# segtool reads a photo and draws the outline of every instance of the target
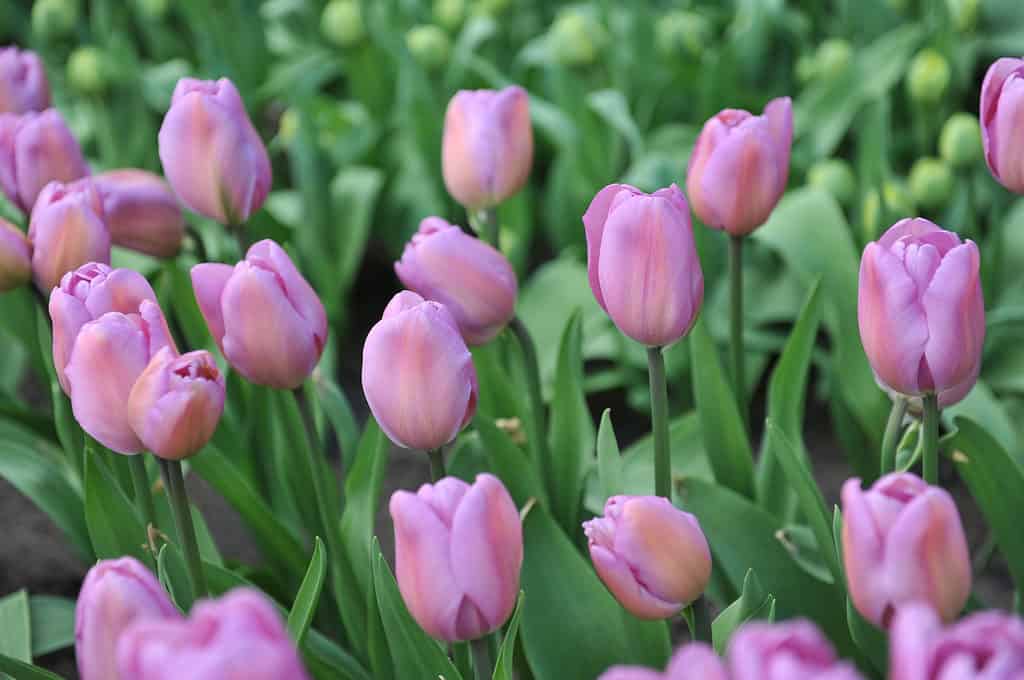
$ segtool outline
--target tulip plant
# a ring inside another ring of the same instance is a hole
[[[25,582],[0,597],[0,678],[101,680],[388,680],[437,677],[446,680],[1019,680],[1023,677],[1024,461],[1019,457],[1024,284],[1024,62],[1020,36],[956,42],[978,23],[978,2],[844,2],[835,19],[816,2],[742,3],[715,45],[730,9],[703,2],[687,9],[524,2],[520,15],[499,0],[434,2],[269,2],[250,8],[145,0],[131,3],[141,53],[168,58],[196,36],[199,67],[175,58],[133,82],[134,54],[113,5],[90,2],[92,25],[77,32],[79,5],[71,0],[37,0],[30,11],[8,10],[32,44],[0,48],[0,371],[0,476],[51,518],[80,562],[72,600]],[[836,36],[807,51],[810,27],[854,25],[871,41],[856,48]],[[992,16],[1024,29],[1024,14],[1014,1],[990,0]],[[839,480],[821,471],[839,450],[847,455]],[[231,536],[259,553],[246,559],[227,550]],[[72,33],[110,39],[69,49]],[[550,29],[509,51],[544,20]],[[909,135],[889,134],[906,117]]]

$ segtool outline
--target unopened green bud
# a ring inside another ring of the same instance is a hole
[[[819,46],[816,53],[818,76],[827,80],[831,80],[842,74],[849,66],[853,53],[851,45],[845,40],[837,38],[826,39]]]
[[[80,8],[78,0],[36,0],[32,8],[31,20],[33,32],[44,38],[53,39],[65,37],[72,33],[79,21],[80,15]]]
[[[856,189],[856,181],[852,170],[846,161],[839,159],[827,159],[815,163],[808,172],[808,184],[829,192],[840,203],[847,204],[853,200]]]
[[[704,47],[711,38],[711,25],[708,19],[697,12],[682,10],[674,10],[662,16],[656,26],[657,43],[661,52],[667,56],[673,56],[680,53],[696,56],[702,53]]]
[[[928,48],[919,52],[912,61],[907,76],[907,87],[910,97],[915,101],[922,103],[933,103],[939,101],[945,94],[950,82],[951,74],[949,63],[942,54],[933,49]]]
[[[882,190],[882,198],[890,216],[907,217],[913,216],[916,211],[914,199],[905,181],[897,179],[884,182]]]
[[[866,192],[862,200],[861,213],[861,222],[864,243],[874,241],[880,232],[881,222],[882,217],[881,212],[881,199],[877,189],[872,188]]]
[[[970,114],[961,112],[954,114],[947,120],[942,129],[939,142],[940,154],[945,161],[954,167],[963,167],[972,165],[982,158],[983,151],[980,128],[978,119]]]
[[[961,32],[969,32],[973,30],[976,24],[980,6],[980,0],[947,0],[946,5],[954,27]]]
[[[163,19],[167,14],[169,7],[169,0],[135,0],[135,4],[141,17],[153,21],[158,21]]]
[[[93,46],[83,46],[74,50],[68,59],[67,70],[68,79],[73,88],[84,94],[99,94],[105,90],[109,81],[109,75],[105,57],[99,49]]]
[[[496,16],[502,14],[509,6],[511,0],[479,0],[474,8],[474,12],[491,16]]]
[[[324,9],[321,18],[321,30],[325,37],[333,44],[343,48],[353,46],[364,40],[365,32],[360,3],[356,0],[331,0]]]
[[[436,22],[446,30],[453,31],[461,25],[465,17],[466,9],[465,0],[435,0],[433,7],[433,15]]]
[[[288,145],[295,139],[298,133],[300,124],[300,113],[294,108],[289,108],[284,111],[279,120],[278,133],[278,137],[283,144]]]
[[[596,60],[599,47],[603,43],[604,31],[597,19],[590,14],[577,10],[571,9],[561,13],[550,28],[549,39],[556,61],[567,66],[583,66],[591,64]]]
[[[923,207],[931,209],[939,208],[946,204],[953,189],[954,181],[953,175],[948,164],[939,158],[929,157],[918,159],[913,166],[909,178],[910,189],[915,202]]]
[[[438,26],[432,25],[419,25],[410,29],[406,35],[406,44],[413,57],[426,69],[433,70],[443,66],[448,60],[450,49],[450,41],[446,32]]]
[[[798,80],[802,83],[806,83],[812,80],[817,76],[818,70],[818,66],[815,57],[808,55],[804,55],[798,58],[795,68],[795,73]]]

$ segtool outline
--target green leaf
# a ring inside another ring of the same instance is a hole
[[[75,601],[64,597],[41,595],[34,595],[29,598],[31,629],[32,657],[38,657],[72,646],[75,640]]]
[[[357,450],[354,463],[345,480],[345,505],[341,518],[341,535],[361,593],[367,593],[372,583],[372,545],[376,515],[381,494],[381,489],[392,445],[371,415],[367,422]]]
[[[521,591],[518,597],[515,609],[508,623],[504,637],[501,643],[495,663],[492,680],[515,680],[514,665],[514,656],[517,637],[525,594]]]
[[[639,158],[643,153],[644,146],[640,131],[629,109],[629,102],[624,94],[617,90],[608,89],[591,92],[587,97],[587,105],[600,115],[613,129],[624,137],[629,145],[632,158]]]
[[[724,654],[732,635],[738,628],[749,620],[758,619],[774,620],[775,600],[774,596],[765,591],[753,569],[748,569],[744,579],[740,597],[723,610],[713,622],[711,626],[713,645],[718,654]]]
[[[507,487],[517,506],[521,507],[527,503],[530,498],[535,498],[542,502],[546,502],[541,482],[538,478],[536,469],[528,458],[526,452],[513,443],[508,435],[487,419],[477,419],[474,424],[494,474],[500,478]]]
[[[622,493],[622,460],[618,444],[612,423],[610,409],[604,409],[598,430],[597,443],[598,471],[602,492],[606,499],[612,496]]]
[[[326,415],[337,437],[342,457],[344,470],[348,469],[355,457],[355,453],[359,438],[359,428],[349,402],[344,393],[337,384],[321,371],[315,371],[313,375],[313,382],[320,407]]]
[[[10,676],[13,680],[63,680],[61,677],[44,669],[23,662],[0,653],[0,673],[5,673]]]
[[[0,599],[0,653],[24,662],[32,662],[31,624],[29,600],[27,592],[23,589]]]
[[[89,535],[98,558],[105,559],[129,555],[152,567],[153,559],[146,549],[148,538],[146,530],[138,516],[135,506],[129,501],[101,461],[97,451],[87,448],[85,458],[85,518]]]
[[[314,550],[307,571],[296,596],[287,620],[288,632],[297,645],[301,645],[315,613],[322,589],[326,571],[326,563],[323,543],[319,537],[315,537]]]
[[[160,582],[174,603],[181,611],[186,612],[190,610],[194,600],[193,594],[183,556],[176,546],[167,542],[160,549],[157,559],[157,575]]]

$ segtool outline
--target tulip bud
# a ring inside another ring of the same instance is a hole
[[[909,178],[910,189],[916,204],[929,209],[937,209],[943,207],[948,201],[954,187],[954,179],[950,167],[941,159],[926,157],[917,160],[911,170]]]
[[[705,123],[691,154],[687,174],[687,191],[695,213],[707,226],[724,230],[734,236],[745,236],[765,222],[784,192],[788,178],[792,131],[792,108],[788,96],[770,101],[761,116],[754,116],[745,111],[726,109]]]
[[[229,678],[244,678],[248,680],[308,680],[297,650],[272,602],[263,594],[253,588],[237,588],[217,600],[202,600],[193,607],[188,620],[144,620],[131,627],[121,638],[117,646],[117,666],[121,680],[225,680]]]
[[[250,246],[245,259],[233,266],[205,262],[192,268],[191,275],[196,299],[213,337],[227,361],[251,382],[280,389],[293,389],[301,385],[317,365],[326,343],[328,329],[325,310],[316,293],[303,277],[285,251],[269,238]]]
[[[599,191],[583,216],[588,248],[588,273],[591,287],[598,302],[623,333],[640,343],[650,346],[668,345],[685,335],[695,322],[703,300],[703,277],[693,238],[688,208],[682,192],[675,185],[647,195],[628,185],[612,184]]]
[[[518,192],[526,182],[533,159],[533,138],[530,120],[528,94],[517,85],[498,90],[459,91],[449,102],[445,117],[442,151],[442,161],[444,182],[450,194],[469,210],[493,207]]]
[[[104,55],[99,49],[93,46],[83,46],[74,50],[69,57],[67,66],[68,80],[75,89],[84,94],[100,94],[105,90],[108,82],[107,68]]]
[[[867,491],[861,490],[860,479],[849,479],[842,487],[843,528],[842,533],[843,556],[851,600],[860,614],[879,627],[888,628],[894,613],[901,605],[911,602],[922,602],[933,607],[944,620],[951,621],[959,614],[967,600],[971,587],[971,568],[965,536],[956,506],[948,493],[940,487],[930,486],[911,473],[893,473],[882,477]]]
[[[433,17],[441,26],[450,31],[454,31],[462,24],[466,13],[465,0],[435,0],[433,7]]]
[[[980,126],[977,118],[971,114],[962,112],[953,114],[946,122],[941,130],[939,145],[941,157],[953,167],[969,167],[979,160],[983,155]]]
[[[451,47],[449,38],[443,29],[434,25],[427,24],[412,27],[406,35],[406,45],[415,60],[427,70],[436,70],[447,63]]]
[[[365,36],[365,30],[360,3],[356,0],[331,0],[326,6],[321,17],[321,31],[328,40],[338,46],[344,48],[351,47],[361,42]]]
[[[1020,122],[1024,117],[1024,59],[1000,58],[989,67],[982,86],[980,101],[981,132],[986,161],[994,177],[1005,187],[1015,193],[1024,195],[1024,126]]]
[[[100,561],[89,570],[80,591],[75,610],[75,652],[80,680],[124,680],[117,670],[116,653],[118,642],[124,633],[135,623],[146,620],[176,620],[181,616],[155,577],[143,564],[131,557]]]
[[[401,259],[395,265],[396,273],[405,287],[427,299],[442,303],[453,316],[464,339],[470,345],[484,344],[497,335],[514,315],[517,292],[516,275],[509,262],[498,250],[438,217],[428,217],[422,221],[418,231],[406,245]]]
[[[656,32],[658,47],[664,55],[670,57],[682,54],[693,56],[700,55],[709,41],[712,33],[712,27],[710,21],[703,15],[693,11],[681,10],[673,10],[661,17],[656,25]]]
[[[151,22],[157,22],[163,20],[169,11],[170,0],[135,0],[134,4],[137,9],[140,16],[144,19]]]
[[[882,191],[882,199],[885,206],[891,215],[902,215],[913,214],[916,210],[916,206],[914,201],[914,197],[906,182],[901,179],[892,179],[883,182]]]
[[[730,680],[724,664],[709,645],[699,642],[693,642],[683,646],[676,651],[663,673],[658,673],[643,667],[614,666],[599,676],[598,680]]]
[[[550,29],[548,41],[557,62],[566,66],[586,66],[594,63],[605,41],[604,29],[594,15],[590,12],[574,8],[569,8],[559,13]]]
[[[831,38],[821,42],[816,51],[816,75],[826,81],[831,81],[841,76],[849,66],[852,58],[853,50],[848,41],[838,38]]]
[[[950,83],[951,73],[949,63],[943,55],[934,49],[927,48],[917,53],[912,61],[907,74],[906,86],[911,99],[921,104],[931,104],[937,102],[943,98]]]
[[[398,586],[409,611],[423,629],[437,639],[454,642],[479,638],[501,627],[512,613],[518,595],[523,549],[521,522],[514,502],[501,481],[489,474],[479,474],[472,485],[453,477],[447,477],[432,485],[424,484],[415,494],[399,490],[392,495],[389,507],[395,530],[395,561]]]
[[[946,5],[954,26],[959,32],[971,32],[975,27],[980,8],[981,0],[947,0]]]
[[[1016,680],[1024,675],[1024,622],[1018,617],[993,610],[975,613],[944,629],[937,615],[930,607],[919,602],[902,606],[895,616],[890,633],[890,680],[943,680],[947,679]]]
[[[425,301],[417,293],[402,291],[394,297],[384,311],[382,319],[368,333],[363,349],[362,382],[367,402],[375,418],[389,438],[399,446],[430,451],[451,442],[470,421],[476,410],[478,394],[477,379],[471,356],[452,316],[446,307],[436,302]]]
[[[55,109],[48,109],[42,112],[18,115],[10,114],[0,114],[0,187],[14,205],[24,213],[31,211],[41,190],[51,181],[68,182],[87,176],[89,171],[77,141],[71,133],[60,114]]]
[[[814,624],[806,620],[799,619],[782,623],[749,622],[743,625],[731,638],[728,650],[728,663],[731,680],[861,680],[861,676],[850,663],[838,660],[832,646]]]
[[[22,231],[0,217],[0,293],[19,287],[31,278],[31,245]]]
[[[169,185],[158,176],[143,170],[131,169],[120,169],[94,176],[93,181],[102,199],[104,216],[114,244],[157,257],[172,257],[179,252],[185,233],[185,220],[176,198]]]
[[[666,498],[651,496],[620,496],[610,497],[605,505],[604,516],[583,523],[594,567],[601,579],[624,608],[641,619],[664,619],[672,616],[700,596],[708,585],[711,572],[711,557],[708,545],[696,517],[676,508]]]
[[[856,180],[849,164],[844,160],[837,158],[833,158],[817,162],[808,170],[808,183],[829,193],[840,203],[847,204],[853,200],[856,192]]]
[[[105,222],[100,196],[90,180],[65,185],[55,182],[48,184],[40,194],[32,212],[28,235],[33,247],[32,263],[34,280],[39,290],[46,292],[55,287],[66,273],[90,262],[110,263],[111,237]]]
[[[31,20],[32,29],[35,34],[45,39],[55,39],[62,38],[71,34],[79,23],[81,11],[79,0],[35,0],[32,7]]]
[[[22,114],[47,109],[50,105],[50,90],[44,66],[36,53],[27,50],[23,51],[15,47],[0,48],[0,113]]]
[[[984,304],[979,277],[979,254],[977,246],[970,240],[962,243],[958,235],[921,218],[908,218],[896,223],[878,241],[867,244],[862,257],[859,278],[858,315],[861,340],[877,380],[886,388],[904,395],[917,396],[937,392],[940,407],[949,406],[963,398],[977,380],[985,331]]]
[[[235,225],[243,223],[262,206],[271,186],[271,167],[265,147],[249,118],[238,91],[230,80],[204,81],[183,77],[175,87],[170,106],[158,134],[159,154],[165,175],[182,202],[194,211],[224,224]]]

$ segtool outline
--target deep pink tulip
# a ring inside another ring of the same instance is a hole
[[[303,277],[287,254],[276,242],[267,239],[250,246],[245,259],[233,266],[208,262],[193,267],[191,274],[196,299],[212,335],[229,363],[251,382],[280,389],[293,389],[301,385],[317,365],[326,343],[328,328],[325,310],[317,294]]]
[[[180,249],[185,232],[185,221],[175,195],[168,184],[160,177],[147,171],[135,169],[119,169],[94,176],[93,180],[101,196],[106,220],[114,244],[157,257],[173,257]]]
[[[583,523],[595,570],[620,604],[637,617],[644,619],[661,619],[668,618],[699,597],[707,586],[711,573],[711,553],[696,517],[677,508],[664,498],[653,496],[620,496],[610,497],[605,505],[604,516]]]
[[[137,623],[122,636],[117,648],[117,663],[121,680],[226,680],[235,678],[249,680],[308,680],[297,650],[273,604],[261,592],[248,588],[238,588],[218,599],[201,601],[194,606],[188,620],[148,620]]]
[[[105,221],[100,196],[89,179],[67,185],[52,181],[40,193],[32,212],[28,235],[33,247],[32,265],[35,284],[44,294],[57,286],[64,274],[90,262],[109,263],[111,255],[111,237]]]
[[[945,621],[953,620],[964,607],[971,589],[971,567],[965,535],[955,503],[944,489],[930,485],[911,473],[892,473],[881,478],[867,491],[862,490],[859,478],[847,480],[842,489],[843,530],[842,543],[849,594],[855,607],[866,619],[883,628],[887,628],[895,611],[905,603],[922,602],[934,608]]]
[[[156,354],[136,381],[130,393],[127,406],[132,428],[147,450],[164,459],[180,460],[199,452],[213,436],[223,412],[225,397],[225,380],[211,354],[203,350],[195,351],[179,356],[169,347],[165,347]]]
[[[416,293],[403,290],[394,297],[384,311],[382,319],[369,332],[363,349],[362,385],[369,406],[377,422],[392,441],[405,448],[434,450],[452,441],[471,420],[476,410],[478,394],[477,378],[470,353],[449,310],[438,302],[426,301]]]
[[[615,666],[603,673],[597,680],[730,680],[724,664],[709,645],[696,642],[684,645],[677,650],[663,673],[646,668],[629,666]]]
[[[861,676],[850,663],[838,660],[833,647],[813,623],[800,619],[779,623],[751,622],[742,626],[730,640],[727,657],[731,680],[861,680]]]
[[[50,105],[50,90],[44,66],[36,53],[11,46],[0,49],[0,113],[22,114],[47,109]]]
[[[884,387],[904,395],[917,396],[936,391],[940,406],[952,405],[967,395],[977,379],[985,333],[984,304],[979,276],[979,250],[972,241],[961,242],[958,236],[922,218],[897,221],[877,242],[868,243],[862,256],[859,279],[858,316],[861,340],[876,377]]]
[[[517,292],[517,279],[512,266],[502,253],[483,241],[469,235],[438,217],[428,217],[422,221],[418,231],[406,245],[401,259],[395,265],[396,274],[406,287],[427,299],[441,303],[451,312],[465,341],[471,345],[484,344],[497,335],[514,315]]]
[[[766,222],[785,190],[788,178],[793,122],[791,101],[787,96],[770,101],[761,116],[755,116],[744,110],[725,109],[706,122],[695,144],[688,166],[686,187],[694,211],[701,221],[709,227],[723,230],[734,236],[745,236]]]
[[[703,275],[694,242],[688,207],[681,191],[674,185],[646,195],[630,185],[612,184],[599,191],[583,216],[588,248],[588,274],[592,290],[598,302],[624,334],[645,345],[660,346],[671,344],[686,334],[695,322],[703,301]]]
[[[31,278],[31,245],[23,232],[12,224],[0,218],[0,293],[19,287]]]
[[[67,183],[89,175],[89,170],[77,141],[58,112],[52,108],[38,113],[12,114],[0,114],[0,187],[15,206],[25,213],[30,212],[43,188],[52,181]]]
[[[890,638],[890,680],[1018,680],[1024,676],[1024,620],[1006,613],[993,610],[973,614],[946,628],[931,608],[921,604],[909,604],[899,609],[893,621]]]
[[[531,168],[533,155],[533,139],[529,108],[529,96],[521,87],[511,86],[498,91],[489,90],[459,91],[449,102],[445,117],[442,150],[442,165],[444,181],[449,193],[469,210],[493,207],[518,192],[526,182]]]
[[[261,207],[269,191],[272,181],[270,161],[262,141],[251,122],[238,91],[230,80],[204,81],[184,77],[178,83],[158,135],[159,153],[165,175],[179,197],[191,210],[224,224],[242,224]]]
[[[125,680],[117,671],[116,654],[118,642],[127,629],[137,622],[148,620],[177,620],[181,616],[154,575],[142,564],[131,556],[117,559],[100,561],[91,568],[87,574],[77,600],[75,615],[75,649],[80,680]]]
[[[523,552],[523,542],[520,518],[514,502],[502,483],[491,474],[480,474],[472,485],[453,477],[447,477],[432,485],[423,485],[416,494],[399,490],[392,495],[389,508],[395,529],[396,577],[403,598],[411,614],[426,632],[437,639],[452,642],[479,638],[502,626],[513,611],[518,593]]]
[[[983,82],[980,100],[980,121],[986,161],[994,177],[1010,191],[1024,195],[1024,59],[1001,58],[991,65]]]

